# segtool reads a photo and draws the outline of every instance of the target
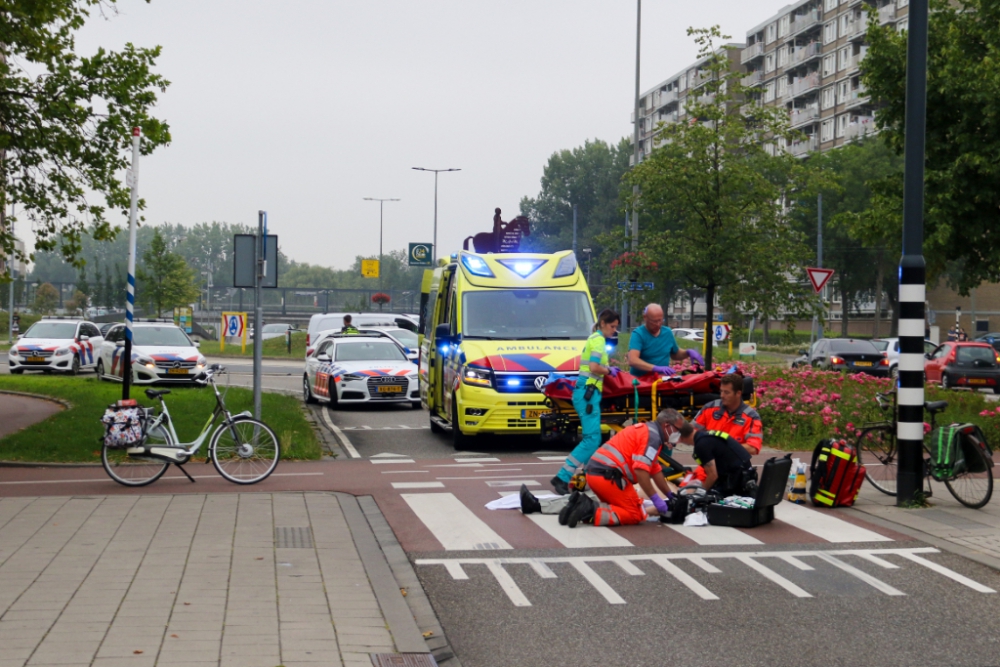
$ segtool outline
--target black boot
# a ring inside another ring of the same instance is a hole
[[[575,528],[578,523],[592,523],[594,519],[595,513],[599,505],[586,495],[582,495],[568,515],[568,527]]]
[[[570,492],[570,490],[567,483],[557,476],[552,478],[550,481],[555,493],[559,495],[568,495]]]
[[[537,499],[528,489],[526,485],[522,484],[520,488],[520,506],[523,514],[529,514],[541,511],[541,506]]]
[[[559,524],[564,526],[567,525],[569,514],[575,505],[583,495],[580,491],[574,490],[570,496],[566,504],[559,513],[558,518]]]

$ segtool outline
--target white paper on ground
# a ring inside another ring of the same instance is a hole
[[[687,515],[684,520],[684,526],[705,526],[709,525],[706,512],[692,512]]]
[[[498,499],[491,501],[484,506],[491,510],[514,509],[520,510],[520,496],[515,493]],[[535,498],[541,500],[541,499],[558,498],[559,494],[549,493],[543,494],[536,494]]]

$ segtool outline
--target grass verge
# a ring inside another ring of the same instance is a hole
[[[103,427],[99,421],[106,407],[121,397],[121,385],[103,383],[92,377],[33,376],[0,376],[0,390],[27,392],[62,399],[72,404],[71,408],[0,440],[0,460],[43,462],[100,462],[100,444],[98,440],[103,434]],[[280,441],[283,459],[320,459],[321,447],[316,434],[304,414],[304,407],[298,398],[265,392],[262,396],[262,410],[264,421],[274,430]],[[215,397],[209,387],[171,387],[171,395],[165,398],[179,437],[186,441],[194,440],[208,419],[215,404]],[[247,389],[232,387],[225,396],[227,406],[233,414],[252,408],[252,392]],[[134,387],[131,395],[144,405],[153,405],[143,394],[143,387]],[[207,442],[199,452],[207,454]]]
[[[281,359],[296,359],[300,360],[305,357],[306,343],[306,332],[296,332],[292,334],[291,349],[289,354],[284,336],[263,341],[262,354],[264,358]],[[253,358],[253,346],[252,341],[248,339],[245,353],[241,349],[241,345],[227,343],[224,351],[219,351],[219,343],[215,341],[205,341],[200,349],[203,355],[214,357]]]

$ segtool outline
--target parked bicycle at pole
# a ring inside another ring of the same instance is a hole
[[[954,425],[956,440],[953,453],[947,452],[945,457],[940,456],[941,443],[931,440],[943,437],[935,427],[935,415],[946,410],[948,401],[925,402],[924,409],[930,416],[930,433],[925,435],[923,445],[928,456],[924,461],[924,497],[932,496],[931,480],[943,483],[958,502],[970,508],[979,509],[988,503],[993,492],[992,450],[979,429],[974,424]],[[896,389],[886,393],[877,393],[875,399],[883,412],[891,410],[891,419],[864,425],[857,439],[857,448],[869,482],[882,493],[895,496],[898,465],[896,394]],[[948,459],[942,465],[942,458]]]
[[[110,477],[120,484],[135,487],[147,485],[162,477],[172,463],[176,465],[191,482],[195,481],[183,467],[208,441],[207,463],[210,459],[219,474],[228,481],[239,484],[253,484],[266,479],[274,470],[280,460],[280,444],[272,429],[263,422],[253,418],[249,411],[233,414],[225,407],[225,397],[216,386],[215,376],[225,372],[225,368],[217,364],[208,368],[199,383],[211,387],[217,401],[211,416],[196,439],[188,443],[180,442],[164,398],[172,391],[146,389],[145,394],[150,399],[159,399],[161,408],[158,413],[152,408],[115,405],[110,410],[131,410],[138,415],[135,442],[115,441],[106,434],[102,447],[102,465]],[[106,415],[104,423],[111,423]]]

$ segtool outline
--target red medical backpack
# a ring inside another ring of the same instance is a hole
[[[814,450],[810,470],[810,478],[809,496],[815,506],[826,507],[851,506],[855,501],[865,477],[865,468],[860,462],[856,449],[844,439],[826,439],[821,441]]]

